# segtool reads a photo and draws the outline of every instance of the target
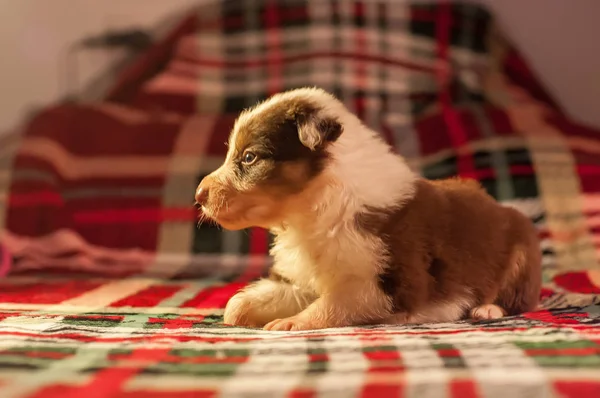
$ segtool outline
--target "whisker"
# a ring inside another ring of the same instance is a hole
[[[201,213],[197,223],[197,228],[200,228],[205,220],[205,215],[202,213]]]

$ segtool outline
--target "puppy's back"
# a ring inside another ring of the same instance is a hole
[[[493,300],[484,293],[481,299],[502,307],[509,316],[533,310],[538,306],[541,283],[541,257],[538,234],[532,222],[524,215],[515,209],[503,206],[487,193],[476,180],[454,178],[430,182],[453,204],[448,210],[457,209],[459,214],[450,214],[453,234],[463,235],[460,243],[469,245],[475,258],[483,262],[478,266],[495,264],[498,268],[497,272],[490,272],[488,276],[496,278],[497,289],[492,286],[487,289],[489,296],[496,295]],[[493,261],[488,255],[495,256],[500,261]],[[478,267],[473,262],[470,267]]]
[[[409,300],[411,309],[420,308],[427,302],[444,302],[462,299],[469,300],[473,306],[484,304],[498,304],[510,314],[531,310],[537,305],[541,275],[537,234],[529,219],[515,210],[499,205],[476,181],[455,178],[435,181],[421,180],[417,181],[415,197],[390,218],[380,233],[385,239],[390,255],[387,286],[395,285],[394,295],[398,306]],[[412,297],[402,294],[401,286],[409,280],[416,286]]]

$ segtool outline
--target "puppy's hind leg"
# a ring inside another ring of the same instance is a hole
[[[537,309],[539,302],[541,286],[541,255],[539,247],[536,243],[528,248],[524,247],[516,248],[513,257],[513,266],[504,285],[500,291],[496,300],[495,304],[504,308],[507,315],[517,315]]]
[[[497,286],[477,305],[471,308],[469,312],[469,317],[472,319],[477,321],[482,320],[490,320],[502,318],[506,316],[507,312],[498,302],[498,292],[499,290]]]
[[[471,309],[470,313],[470,317],[475,320],[487,320],[498,319],[506,316],[506,311],[501,307],[497,305],[493,304],[483,304],[478,306]]]
[[[530,246],[519,245],[514,248],[511,255],[504,280],[498,290],[494,292],[490,300],[486,300],[480,305],[472,309],[470,313],[472,318],[476,320],[490,320],[520,314],[524,312],[535,310],[538,304],[541,284],[541,257],[537,241],[533,237]]]

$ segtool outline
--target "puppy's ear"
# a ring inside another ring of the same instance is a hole
[[[293,114],[293,118],[297,127],[299,139],[302,144],[311,150],[315,150],[321,147],[328,142],[332,142],[338,139],[343,130],[343,126],[336,118],[320,114],[319,110],[311,109],[297,109]]]

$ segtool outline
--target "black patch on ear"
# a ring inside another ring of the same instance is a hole
[[[335,118],[327,116],[320,115],[320,109],[310,104],[302,103],[304,104],[298,104],[291,109],[288,114],[294,121],[298,130],[298,135],[301,143],[312,150],[317,149],[327,142],[333,142],[337,140],[343,131],[343,126]]]
[[[266,162],[261,162],[262,167],[253,166],[245,169],[240,163],[238,178],[242,178],[243,169],[247,171],[243,177],[249,180],[254,176],[267,175],[278,180],[280,170],[278,165],[283,162],[292,162],[303,163],[309,179],[320,174],[330,156],[325,149],[326,143],[336,141],[343,132],[343,126],[334,115],[327,115],[318,104],[304,98],[292,98],[284,101],[275,102],[266,110],[257,115],[247,118],[244,124],[239,127],[234,148],[238,148],[236,162],[240,162],[244,149],[249,148]]]
[[[326,118],[318,121],[317,126],[317,130],[322,133],[325,141],[331,142],[335,142],[339,138],[343,131],[343,127],[338,121],[331,118]]]

